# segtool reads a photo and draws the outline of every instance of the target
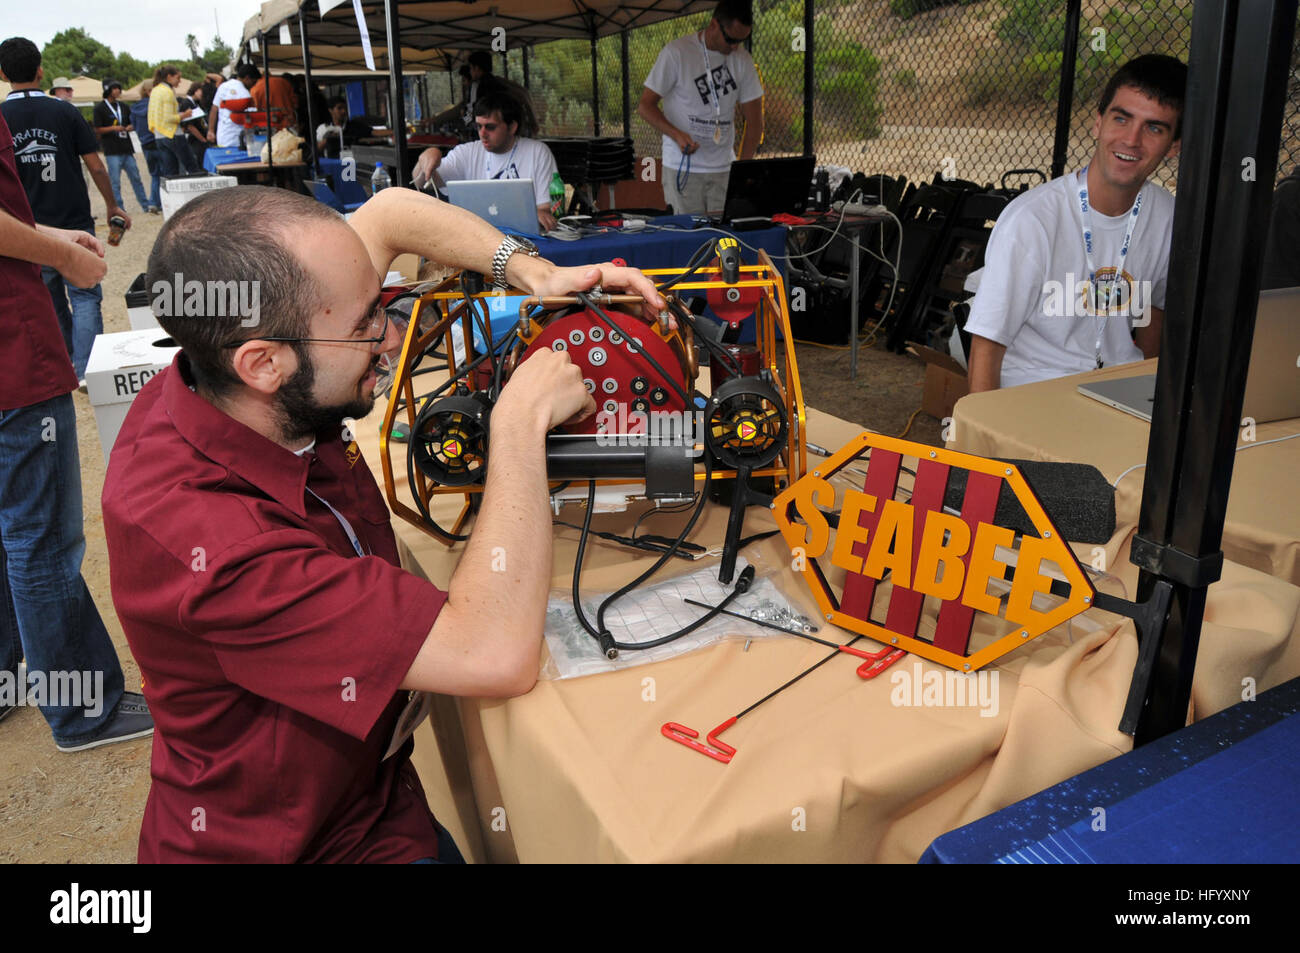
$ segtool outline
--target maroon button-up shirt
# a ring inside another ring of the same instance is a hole
[[[152,784],[141,830],[139,861],[406,861],[436,855],[436,826],[409,758],[412,742],[382,761],[407,695],[397,690],[447,597],[438,588],[400,569],[387,509],[365,461],[346,455],[341,434],[320,434],[314,454],[298,456],[244,426],[190,390],[183,353],[137,395],[112,453],[102,496],[113,599],[143,681],[156,726],[152,754]],[[346,517],[367,555],[359,558],[340,521],[308,488]]]
[[[0,256],[0,410],[21,408],[68,393],[77,387],[77,379],[66,350],[50,296],[41,278],[40,268],[37,264]],[[8,126],[0,114],[0,209],[27,225],[34,225],[34,218],[16,168],[12,138]]]

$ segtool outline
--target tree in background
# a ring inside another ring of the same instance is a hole
[[[57,76],[87,76],[102,80],[111,77],[120,81],[126,89],[152,74],[153,68],[150,64],[127,53],[114,54],[111,48],[91,36],[83,28],[70,28],[55,35],[42,49],[42,63],[47,79]]]
[[[197,54],[192,56],[192,60],[200,69],[204,73],[219,73],[230,64],[234,57],[234,50],[218,36],[214,36],[211,42],[201,55]],[[192,53],[197,49],[197,41],[191,49]]]

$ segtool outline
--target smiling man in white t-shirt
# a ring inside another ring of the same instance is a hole
[[[1112,77],[1102,95],[1093,129],[1096,145],[1088,166],[1019,195],[1001,214],[989,239],[985,266],[966,326],[972,337],[968,374],[972,393],[1028,383],[1158,356],[1164,308],[1174,203],[1172,194],[1147,180],[1161,162],[1179,151],[1186,67],[1172,56],[1144,55],[1129,62]]]
[[[638,106],[638,115],[663,134],[662,174],[665,200],[677,214],[696,214],[723,209],[730,166],[734,160],[735,114],[738,105],[746,127],[738,158],[753,158],[763,134],[763,89],[750,53],[742,45],[752,32],[752,5],[750,0],[721,0],[705,29],[669,43],[662,49],[646,81]]]

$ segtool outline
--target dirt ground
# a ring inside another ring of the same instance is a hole
[[[0,725],[0,863],[129,863],[135,860],[138,831],[149,786],[150,742],[142,739],[75,754],[58,753],[38,709],[20,709]],[[920,404],[924,368],[918,360],[872,348],[861,350],[857,382],[849,387],[849,350],[801,346],[798,356],[806,402],[888,434],[900,434]],[[85,394],[75,393],[82,474],[86,544],[83,575],[117,647],[129,689],[138,690],[140,678],[112,606],[100,500],[106,468],[90,403]],[[102,285],[105,332],[129,330],[124,295],[131,281],[146,268],[147,257],[162,224],[161,217],[138,212],[125,180],[127,209],[135,222],[119,247],[106,249],[109,271]],[[918,413],[907,436],[932,445],[939,442],[940,422]],[[92,206],[100,224],[106,220],[102,199],[91,189]]]

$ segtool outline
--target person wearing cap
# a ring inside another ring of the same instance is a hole
[[[70,102],[73,98],[73,91],[70,80],[65,77],[55,77],[48,95],[61,100]]]
[[[135,158],[134,149],[130,134],[134,128],[129,108],[120,102],[122,84],[115,80],[105,80],[103,99],[94,106],[92,113],[93,126],[101,144],[114,197],[118,206],[124,206],[120,189],[121,174],[124,169],[142,211],[149,211],[150,205]]]

